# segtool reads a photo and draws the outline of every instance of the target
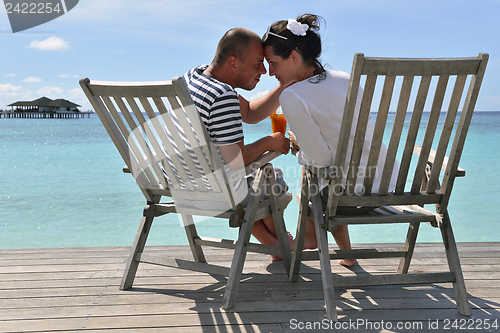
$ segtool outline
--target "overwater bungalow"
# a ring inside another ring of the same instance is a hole
[[[8,105],[12,110],[2,112],[2,115],[7,118],[78,118],[89,112],[82,112],[77,108],[81,106],[68,100],[60,99],[53,100],[46,97],[42,97],[32,101],[19,101]]]

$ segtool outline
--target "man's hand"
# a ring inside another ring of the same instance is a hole
[[[290,149],[290,140],[284,136],[281,132],[276,132],[268,136],[272,137],[271,141],[272,145],[270,149],[269,150],[282,152],[284,154],[288,154],[288,153]]]

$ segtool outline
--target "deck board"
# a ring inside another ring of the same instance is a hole
[[[241,332],[325,332],[323,297],[318,261],[302,263],[300,280],[296,283],[287,282],[282,263],[271,262],[269,255],[249,254],[245,265],[243,277],[235,308],[227,311],[220,309],[225,286],[225,278],[187,271],[144,264],[140,264],[134,288],[126,292],[118,289],[129,249],[125,247],[99,248],[29,249],[0,249],[0,332]],[[484,329],[484,320],[500,323],[500,243],[459,243],[458,246],[472,313],[471,319],[461,316],[456,311],[451,284],[441,284],[352,288],[336,288],[340,324],[365,323],[373,326],[348,326],[340,332],[443,332],[445,322],[470,323],[475,320],[475,332],[494,332],[500,329]],[[424,243],[417,246],[410,270],[411,273],[441,271],[447,266],[442,244]],[[333,265],[334,276],[380,274],[395,271],[399,259],[383,259],[359,260],[360,265],[351,270],[339,265]],[[221,249],[206,249],[207,260],[229,266],[232,252]],[[147,247],[152,252],[189,258],[189,249],[185,246]],[[397,330],[397,324],[414,325],[414,329]],[[457,330],[450,326],[450,332],[469,332],[470,329]],[[312,326],[307,329],[298,329],[298,323]],[[377,246],[395,246],[401,244],[378,244]],[[439,328],[434,330],[437,321]]]

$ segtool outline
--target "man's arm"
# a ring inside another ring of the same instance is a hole
[[[240,110],[243,122],[250,124],[255,124],[261,121],[273,113],[279,106],[279,97],[281,93],[285,88],[278,84],[271,92],[264,96],[258,99],[249,102],[245,98],[240,95],[238,96],[240,104]]]
[[[267,151],[278,151],[287,154],[290,148],[290,142],[288,138],[284,137],[281,133],[277,132],[262,138],[250,144],[245,145],[243,140],[235,144],[219,146],[222,156],[226,164],[233,169],[249,164],[259,157],[262,154]],[[241,159],[243,157],[243,164],[242,166]]]

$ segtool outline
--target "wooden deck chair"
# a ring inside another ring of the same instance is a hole
[[[271,190],[268,200],[260,202],[265,188],[274,189],[275,177],[272,166],[268,162],[280,153],[268,152],[242,170],[226,170],[221,158],[212,142],[188,91],[183,79],[178,77],[171,81],[134,83],[130,82],[113,82],[91,81],[86,78],[80,80],[81,86],[126,164],[124,168],[132,173],[147,202],[139,228],[129,256],[120,289],[125,290],[132,287],[139,263],[143,262],[228,276],[223,305],[226,310],[234,305],[247,251],[271,254],[282,256],[288,273],[291,257],[291,250],[283,219],[283,210],[292,198],[290,192],[278,195]],[[144,252],[146,241],[154,218],[168,213],[176,213],[181,215],[194,261],[158,257]],[[198,236],[192,216],[228,218],[231,226],[240,228],[237,241],[223,240]],[[249,242],[254,222],[271,214],[273,216],[280,246],[268,246]],[[231,268],[207,264],[201,246],[210,246],[235,249]],[[234,184],[237,179],[257,169],[248,204],[244,209],[240,203]],[[167,197],[167,202],[161,202],[163,197]]]
[[[461,315],[470,316],[470,310],[456,245],[448,212],[448,205],[455,178],[465,176],[465,171],[459,167],[460,158],[489,55],[484,53],[474,58],[426,59],[371,58],[360,54],[355,54],[334,166],[327,168],[304,167],[301,207],[290,275],[291,282],[298,279],[300,260],[314,260],[319,256],[327,315],[330,320],[337,320],[334,292],[334,287],[364,286],[394,284],[398,285],[452,282],[458,311]],[[357,249],[328,252],[328,231],[335,231],[338,225],[362,225],[384,223],[408,223],[409,227],[404,247],[397,249]],[[440,229],[450,271],[439,273],[407,274],[421,221]],[[401,257],[399,266],[394,274],[347,277],[333,281],[330,259],[345,259],[383,258]],[[376,167],[384,135],[388,138],[387,151],[378,191],[373,193],[374,173],[360,172],[363,167],[367,170]],[[314,219],[319,251],[302,251],[307,213]],[[365,165],[360,164],[365,133],[371,112],[377,112],[369,155]],[[359,206],[380,207],[365,215],[348,216],[335,215],[339,206]],[[318,192],[308,191],[318,184],[318,176],[326,179],[330,184],[326,210],[322,209],[321,199]],[[392,171],[400,162],[394,191],[388,191]],[[392,99],[394,103],[394,122],[391,127],[387,122]],[[361,104],[356,107],[359,86],[364,82]],[[349,145],[349,138],[352,132],[355,136],[353,145]],[[362,184],[362,191],[355,191],[356,184]],[[311,209],[307,208],[311,197]],[[467,85],[467,94],[463,94]]]

